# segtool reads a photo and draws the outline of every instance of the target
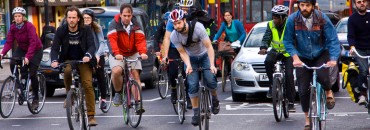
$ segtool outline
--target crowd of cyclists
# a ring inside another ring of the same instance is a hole
[[[116,15],[110,24],[107,36],[107,42],[105,42],[101,26],[94,21],[95,17],[94,11],[89,9],[80,12],[78,8],[73,6],[65,9],[66,23],[57,28],[50,53],[52,67],[57,68],[59,64],[71,60],[80,60],[89,64],[82,64],[78,65],[81,81],[86,98],[88,121],[88,126],[94,126],[98,124],[94,117],[95,113],[95,96],[92,82],[93,70],[95,70],[101,93],[101,108],[106,108],[106,87],[104,74],[105,58],[107,54],[103,51],[106,45],[109,49],[109,66],[112,71],[111,79],[114,89],[113,105],[117,107],[123,103],[122,98],[123,75],[124,63],[121,61],[125,58],[133,60],[139,57],[143,60],[148,59],[144,32],[133,17],[133,7],[129,4],[121,4],[120,13]],[[329,67],[336,67],[340,51],[340,45],[333,25],[325,14],[315,8],[316,0],[297,0],[299,10],[289,15],[289,8],[282,5],[277,5],[272,8],[272,20],[268,22],[267,28],[262,40],[263,45],[257,54],[263,55],[267,54],[265,61],[266,70],[270,85],[273,85],[272,80],[274,69],[274,64],[281,59],[285,64],[286,86],[289,103],[288,108],[290,112],[294,112],[295,91],[293,69],[296,69],[297,84],[302,110],[305,114],[305,129],[311,129],[308,116],[310,88],[309,89],[313,71],[301,67],[305,64],[309,66],[319,66],[325,63],[328,67],[318,70],[318,80],[325,90],[327,108],[332,109],[335,105],[334,95],[331,89]],[[187,0],[180,0],[175,9],[167,12],[161,18],[165,21],[159,25],[155,37],[157,43],[155,47],[156,55],[161,57],[162,64],[168,64],[168,74],[171,93],[171,102],[176,104],[177,69],[180,64],[185,64],[183,72],[187,94],[187,108],[193,110],[194,115],[191,122],[195,126],[199,125],[199,111],[198,96],[200,75],[196,69],[204,68],[203,73],[204,80],[211,93],[211,110],[213,114],[217,114],[221,111],[217,94],[217,82],[216,75],[217,71],[215,61],[217,52],[212,45],[218,41],[228,42],[232,46],[241,46],[247,34],[240,21],[234,20],[230,11],[223,12],[224,21],[215,35],[209,33],[208,28],[196,20],[193,12],[201,10],[199,1]],[[36,28],[25,18],[26,10],[20,7],[15,7],[12,13],[14,21],[9,30],[6,43],[0,55],[0,60],[12,47],[16,40],[18,47],[12,57],[24,57],[24,62],[29,71],[33,92],[37,94],[38,83],[36,75],[42,56],[42,44],[36,33]],[[366,11],[368,0],[353,0],[358,12],[350,16],[348,24],[348,40],[351,48],[356,48],[361,55],[369,55],[369,49],[367,45],[370,40],[370,23],[370,13]],[[359,104],[366,104],[366,80],[368,64],[365,59],[355,58],[360,67],[359,84],[362,93]],[[140,85],[140,73],[142,69],[141,62],[131,63],[132,74],[136,82]],[[64,70],[64,82],[67,93],[71,84],[71,66],[67,66]],[[32,103],[32,108],[36,109],[39,105],[38,98],[36,94]],[[141,105],[136,113],[144,114],[145,110]],[[271,99],[271,87],[266,96]],[[227,34],[225,39],[219,39],[223,33]],[[182,59],[182,63],[175,59]],[[268,50],[269,46],[273,49]]]

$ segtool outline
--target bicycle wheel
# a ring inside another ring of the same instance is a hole
[[[33,99],[34,94],[33,93],[31,89],[29,89],[29,93],[28,96],[30,96],[27,101],[29,111],[33,114],[37,114],[43,109],[45,102],[46,92],[46,88],[45,79],[44,75],[40,74],[37,74],[38,82],[39,82],[38,89],[39,87],[38,91],[37,95],[38,93],[39,107],[36,109],[32,110],[31,107]]]
[[[319,96],[320,96],[320,110],[319,108],[320,112],[318,120],[319,118],[319,126],[320,130],[325,130],[326,128],[326,117],[327,113],[328,109],[327,111],[326,100],[326,95],[324,89],[321,89],[321,92]]]
[[[158,71],[158,79],[157,83],[159,95],[162,99],[165,99],[168,93],[169,87],[168,79],[167,70],[165,69],[165,65],[160,65],[160,69]]]
[[[222,87],[222,91],[225,92],[226,81],[228,74],[228,68],[226,63],[225,63],[227,59],[226,60],[223,56],[222,61],[222,71],[221,69],[222,77],[222,81],[221,79],[222,83],[221,85]]]
[[[77,94],[74,89],[72,89],[68,91],[66,101],[66,109],[67,119],[69,127],[71,130],[80,129],[82,128],[84,124],[83,123],[83,118],[84,118],[81,111],[80,106],[80,101],[78,98]]]
[[[199,129],[202,130],[209,130],[209,121],[210,117],[209,100],[209,92],[206,90],[201,90],[199,98],[199,119],[200,117],[199,122],[200,120]]]
[[[186,99],[185,87],[184,82],[182,78],[177,79],[179,80],[179,87],[177,89],[177,99],[178,99],[176,103],[178,116],[180,123],[180,124],[184,124],[183,123],[185,119],[185,114],[186,108],[185,109]]]
[[[112,86],[113,86],[110,74],[111,73],[107,73],[106,71],[105,75],[106,89],[106,102],[105,102],[107,105],[106,109],[104,109],[100,108],[103,113],[107,113],[109,111],[112,104]],[[99,105],[100,107],[100,104]]]
[[[11,114],[14,108],[16,96],[16,80],[12,77],[7,77],[2,86],[0,95],[1,99],[0,108],[0,114],[2,117],[3,118],[8,118]]]
[[[142,96],[140,88],[137,82],[133,80],[131,80],[129,85],[130,87],[130,91],[132,92],[128,92],[128,97],[127,101],[129,102],[128,109],[129,109],[128,116],[130,124],[131,127],[136,128],[140,123],[143,111],[144,110],[142,106]]]
[[[273,111],[275,119],[278,122],[280,122],[282,118],[283,111],[282,106],[283,108],[283,96],[281,82],[281,78],[276,76],[273,78],[272,93],[272,97]]]
[[[87,130],[90,129],[88,123],[88,117],[86,107],[85,108],[86,104],[85,100],[86,98],[84,92],[85,92],[81,84],[79,84],[80,88],[78,91],[77,90],[79,97],[78,95],[79,99],[78,99],[80,103],[79,106],[79,111],[81,116],[82,122],[81,126],[83,126],[79,129]]]
[[[317,109],[318,111],[318,106],[317,97],[316,88],[311,86],[310,89],[311,89],[310,94],[310,101],[309,116],[310,126],[312,130],[314,130],[318,129],[320,125],[319,122],[318,113]]]
[[[123,88],[124,90],[123,89],[122,99],[123,103],[122,105],[123,109],[122,109],[124,121],[124,122],[127,126],[129,122],[128,114],[129,112],[127,99],[128,99],[125,85]]]
[[[368,94],[367,98],[367,101],[370,102],[370,95],[369,97],[370,93],[370,77],[367,77],[367,84],[368,82],[367,87],[368,85],[367,91],[367,96]],[[370,115],[370,106],[368,102],[366,105],[366,106],[368,110],[368,114]]]
[[[289,112],[288,108],[289,102],[287,95],[287,90],[285,85],[284,78],[283,79],[281,85],[283,87],[281,87],[283,94],[282,109],[283,107],[283,114],[285,118],[289,118]]]

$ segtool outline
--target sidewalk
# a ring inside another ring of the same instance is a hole
[[[0,69],[0,83],[3,83],[6,78],[11,74],[9,66],[10,63],[8,62],[2,62],[3,69]]]

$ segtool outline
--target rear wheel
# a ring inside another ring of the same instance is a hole
[[[107,105],[108,106],[104,109],[101,108],[101,109],[103,113],[107,113],[110,109],[112,102],[112,95],[113,97],[112,92],[113,94],[112,90],[112,86],[113,86],[110,74],[112,73],[109,72],[105,72],[106,92],[106,102],[105,102]],[[100,104],[99,105],[100,107]]]
[[[168,93],[169,87],[168,79],[167,70],[165,65],[160,65],[158,73],[158,78],[157,85],[159,94],[162,99],[165,99]]]
[[[41,111],[44,106],[46,94],[46,88],[45,79],[44,75],[40,74],[37,74],[37,78],[39,83],[38,86],[38,93],[35,93],[38,95],[39,107],[33,110],[32,107],[32,103],[34,99],[32,98],[26,98],[28,99],[27,102],[29,111],[33,114],[37,114]],[[34,97],[35,94],[32,91],[32,89],[29,89],[29,93],[28,96],[33,97]]]
[[[177,108],[177,112],[180,123],[180,124],[184,124],[183,123],[185,119],[185,115],[186,107],[185,109],[186,99],[186,94],[184,88],[185,90],[185,87],[184,82],[182,78],[177,79],[179,80],[179,87],[177,89],[177,99],[178,99],[176,103]]]
[[[16,96],[16,84],[17,84],[15,79],[11,77],[7,77],[4,82],[0,91],[1,91],[0,95],[1,99],[0,108],[0,114],[2,117],[3,118],[8,118],[11,114],[14,108]]]
[[[222,60],[222,72],[221,70],[222,74],[222,91],[225,92],[226,81],[228,73],[228,68],[226,64],[226,60],[228,60],[223,57]]]
[[[272,93],[272,100],[274,116],[276,121],[279,122],[281,121],[283,112],[282,106],[283,108],[283,96],[281,82],[280,77],[275,77],[273,78]]]
[[[143,111],[142,98],[141,90],[137,82],[135,81],[130,81],[130,87],[131,93],[127,95],[129,95],[129,96],[127,100],[129,103],[129,107],[128,105],[129,110],[128,114],[129,122],[131,126],[131,127],[136,128],[140,123]]]

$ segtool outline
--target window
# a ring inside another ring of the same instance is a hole
[[[244,47],[258,47],[263,46],[262,43],[262,39],[267,27],[258,27],[254,28],[251,32],[251,33],[248,37],[246,41],[248,43],[244,44]]]

